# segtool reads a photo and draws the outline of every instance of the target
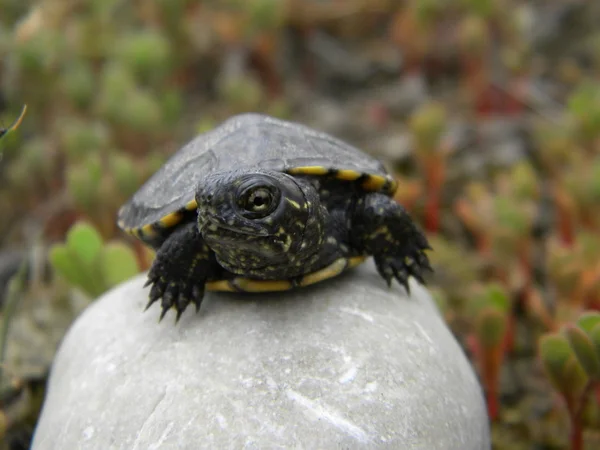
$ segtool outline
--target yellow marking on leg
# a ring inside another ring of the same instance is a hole
[[[353,181],[361,177],[362,175],[361,173],[353,170],[349,170],[343,169],[345,170],[338,170],[335,176],[339,179],[347,181]]]
[[[164,228],[168,228],[172,227],[181,221],[183,216],[180,212],[175,212],[165,216],[161,219],[159,221],[160,226]]]
[[[198,207],[196,200],[194,199],[186,204],[185,207],[186,210],[191,211],[197,209],[197,205]]]
[[[302,167],[297,167],[288,169],[287,172],[288,174],[297,175],[324,175],[328,173],[329,169],[322,166],[306,166]]]

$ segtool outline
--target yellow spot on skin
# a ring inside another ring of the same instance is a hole
[[[389,232],[389,230],[387,226],[386,225],[382,225],[375,230],[375,234],[388,234]]]
[[[192,200],[185,205],[185,209],[189,211],[197,209],[197,204],[196,200]]]
[[[287,234],[286,239],[284,246],[286,251],[288,251],[290,249],[292,242],[292,238],[289,234],[288,236]]]
[[[349,181],[353,181],[357,179],[361,176],[361,173],[357,172],[353,170],[339,170],[336,175],[336,178],[343,180]]]
[[[175,225],[181,221],[182,217],[182,216],[179,212],[175,212],[168,215],[162,218],[159,222],[161,226],[165,228],[169,228]]]
[[[287,170],[287,173],[293,175],[325,175],[330,171],[326,168],[321,166],[305,166],[303,167],[298,167]]]
[[[295,201],[291,199],[287,198],[286,197],[286,201],[296,209],[301,209],[300,203],[299,205],[296,201]]]

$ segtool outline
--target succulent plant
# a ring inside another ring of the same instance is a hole
[[[132,277],[140,271],[135,254],[130,248],[123,243],[117,241],[105,243],[94,227],[87,223],[79,222],[70,229],[67,235],[65,243],[55,245],[50,249],[49,258],[54,270],[72,285],[80,289],[92,297],[96,297],[115,285]]]
[[[169,39],[158,30],[148,29],[132,33],[128,33],[121,36],[115,46],[115,60],[134,75],[143,83],[153,85],[161,83],[166,75],[171,71],[171,56],[173,53]]]

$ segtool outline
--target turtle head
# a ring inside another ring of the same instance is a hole
[[[300,273],[307,259],[318,253],[324,238],[324,226],[327,212],[321,204],[315,188],[307,182],[277,171],[253,170],[218,172],[209,175],[197,190],[196,197],[198,208],[198,227],[206,243],[215,253],[220,264],[232,273],[269,278]]]

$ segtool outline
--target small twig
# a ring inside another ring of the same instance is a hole
[[[12,278],[8,285],[8,292],[4,308],[2,322],[2,327],[0,330],[0,385],[2,384],[3,372],[3,367],[6,355],[8,337],[10,329],[11,320],[16,310],[16,307],[21,297],[21,294],[25,291],[27,276],[27,271],[28,259],[26,258],[21,265],[20,269]]]
[[[24,105],[18,118],[7,128],[0,128],[0,138],[4,137],[3,136],[19,127],[25,115],[27,109],[27,105]]]

